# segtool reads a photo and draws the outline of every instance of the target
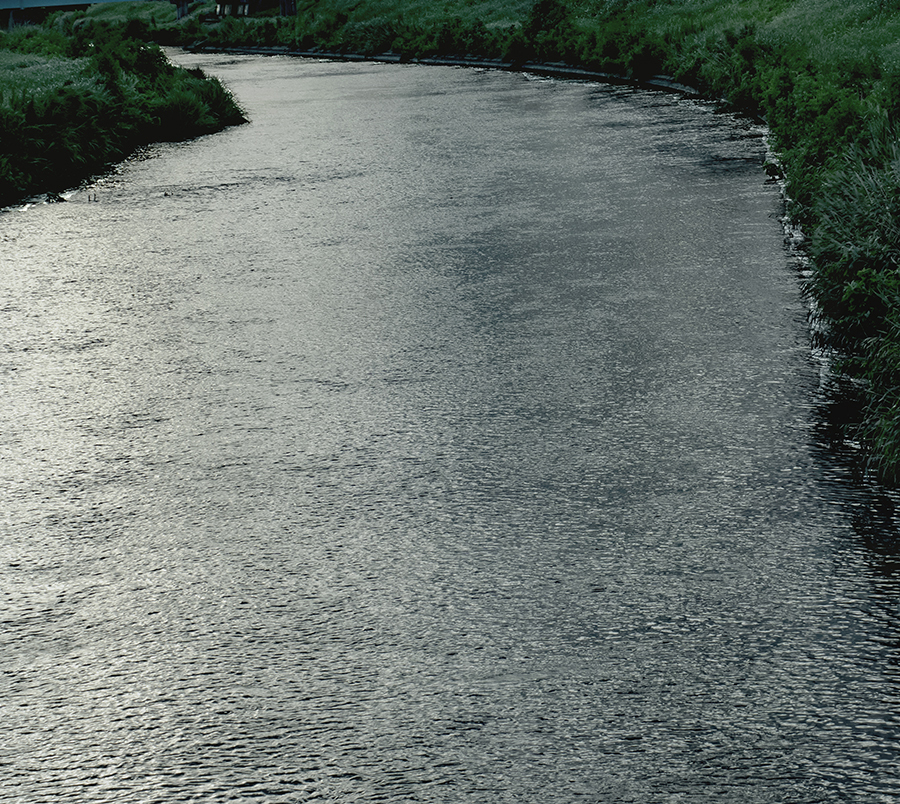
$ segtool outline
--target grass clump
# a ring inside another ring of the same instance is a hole
[[[216,79],[172,66],[157,45],[144,39],[150,27],[136,19],[122,26],[84,16],[71,17],[38,27],[33,25],[0,34],[0,205],[7,205],[35,192],[60,191],[105,168],[140,146],[154,141],[183,139],[214,131],[245,120],[230,94]]]

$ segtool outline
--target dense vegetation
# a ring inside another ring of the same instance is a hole
[[[255,18],[212,20],[210,2],[195,4],[193,14],[177,22],[168,3],[142,3],[139,36],[170,44],[269,46],[371,55],[391,52],[406,60],[429,55],[489,57],[517,66],[528,62],[563,63],[640,80],[662,73],[768,122],[787,180],[790,216],[803,228],[814,268],[808,289],[821,316],[816,331],[822,345],[832,350],[843,373],[866,389],[864,418],[855,436],[868,446],[872,468],[889,481],[900,482],[900,85],[900,6],[883,0],[440,0],[298,0],[296,18],[280,18],[271,6]],[[0,88],[0,110],[39,127],[37,107],[48,103],[62,117],[68,104],[87,103],[90,118],[99,100],[85,101],[77,86],[95,86],[95,95],[115,104],[131,92],[133,74],[153,83],[164,72],[154,50],[123,36],[114,58],[90,52],[94,27],[110,7],[97,6],[89,11],[57,15],[60,51],[40,50],[41,58],[81,57],[65,69],[84,71],[67,79],[71,89],[41,94]],[[185,132],[179,107],[194,104],[178,89],[173,99],[137,104],[134,120],[151,121],[152,139]],[[23,164],[34,165],[58,157],[33,152]],[[109,134],[128,140],[128,125]],[[3,134],[16,128],[1,122]],[[163,83],[180,81],[166,73]]]
[[[207,78],[200,72],[173,68],[156,44],[146,41],[146,25],[110,25],[100,21],[63,19],[52,25],[19,27],[0,35],[0,206],[11,203],[30,193],[62,190],[118,161],[141,145],[156,141],[184,139],[243,121],[243,115],[228,92],[217,80]]]

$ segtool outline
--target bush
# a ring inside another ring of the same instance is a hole
[[[220,82],[170,65],[156,45],[135,38],[128,34],[147,30],[142,25],[115,26],[81,18],[66,35],[56,28],[31,28],[27,35],[5,36],[0,41],[8,50],[21,47],[24,54],[67,52],[69,59],[27,56],[23,71],[41,76],[39,81],[0,81],[0,204],[6,205],[32,192],[61,190],[119,160],[139,145],[162,139],[183,139],[241,122],[245,117]],[[5,74],[18,69],[15,60],[6,60]]]

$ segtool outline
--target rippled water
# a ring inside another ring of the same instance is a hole
[[[810,351],[797,274],[782,243],[778,189],[764,183],[761,130],[691,100],[659,93],[450,68],[181,56],[225,78],[248,109],[254,123],[187,144],[158,146],[60,204],[39,204],[0,213],[3,402],[0,406],[0,672],[0,802],[740,802],[893,801],[900,797],[900,572],[892,496],[860,481],[829,427],[831,400]]]

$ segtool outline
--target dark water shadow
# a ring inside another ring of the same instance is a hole
[[[864,401],[862,389],[845,379],[831,377],[821,389],[812,410],[813,422],[814,451],[828,483],[840,487],[835,497],[846,514],[856,538],[857,547],[865,550],[872,572],[881,577],[896,579],[900,595],[900,493],[878,481],[870,468],[867,453],[854,437],[860,432]]]

